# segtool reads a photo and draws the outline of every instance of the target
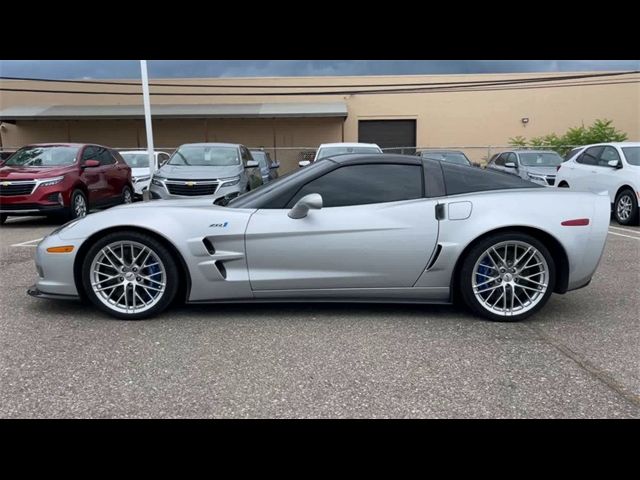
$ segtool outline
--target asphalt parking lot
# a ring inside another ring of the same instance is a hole
[[[32,258],[36,242],[58,224],[41,218],[10,219],[0,230],[0,261],[2,284],[0,295],[0,417],[234,417],[465,418],[469,417],[564,418],[640,418],[640,228],[611,224],[605,254],[590,286],[563,296],[554,295],[540,314],[521,324],[502,324],[483,321],[456,307],[401,305],[345,305],[297,304],[185,306],[169,310],[157,319],[138,322],[117,321],[79,303],[46,301],[27,297],[26,290],[36,279]]]

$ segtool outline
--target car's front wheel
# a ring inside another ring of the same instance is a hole
[[[86,216],[89,210],[87,199],[83,192],[80,190],[75,190],[72,195],[69,208],[68,217],[72,219],[79,218]]]
[[[112,233],[98,240],[87,252],[82,265],[82,279],[84,291],[91,302],[101,310],[120,319],[135,320],[146,318],[158,314],[167,308],[174,298],[178,289],[179,273],[175,259],[165,246],[153,237],[140,232],[131,231]]]
[[[618,223],[624,225],[633,225],[638,223],[638,202],[635,193],[631,190],[627,189],[619,193],[614,204],[614,215]]]
[[[493,321],[516,321],[521,320],[535,313],[546,304],[555,287],[555,265],[552,257],[543,243],[530,235],[515,232],[492,235],[476,243],[462,260],[463,262],[459,278],[459,288],[465,304],[474,312]]]

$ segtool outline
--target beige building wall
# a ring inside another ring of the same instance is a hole
[[[640,83],[612,84],[496,91],[341,95],[310,95],[283,97],[267,96],[243,97],[232,95],[209,97],[152,96],[152,104],[215,104],[342,101],[347,104],[348,116],[345,120],[337,118],[164,119],[154,120],[154,142],[159,147],[171,148],[183,143],[197,141],[223,141],[243,143],[250,147],[314,147],[323,142],[358,141],[358,121],[376,119],[416,119],[418,147],[483,147],[465,150],[473,160],[482,161],[487,155],[487,145],[507,145],[510,138],[520,135],[529,138],[554,132],[560,134],[570,128],[605,118],[613,120],[615,127],[627,133],[630,140],[640,140]],[[3,147],[17,147],[26,143],[58,141],[100,142],[115,147],[145,146],[144,124],[142,120],[71,120],[67,121],[20,121],[15,125],[3,125],[0,134]],[[379,84],[434,82],[458,82],[514,79],[553,74],[522,74],[401,76],[237,78],[185,79],[153,79],[152,83],[172,82],[191,85],[188,89],[152,86],[152,92],[235,92],[229,88],[203,88],[202,85],[325,85],[321,88],[286,88],[290,92],[337,91],[374,83]],[[8,92],[0,92],[0,110],[11,106],[78,105],[128,105],[141,103],[141,96],[91,95]],[[90,88],[81,85],[12,81],[2,81],[3,86],[15,88],[33,88],[69,90]],[[294,168],[299,152],[277,150],[284,171]],[[91,90],[138,91],[136,86],[90,85]],[[525,117],[530,121],[525,125],[520,120]]]

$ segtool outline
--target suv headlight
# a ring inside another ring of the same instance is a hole
[[[38,180],[38,187],[46,187],[55,185],[63,181],[64,177],[65,176],[58,176],[60,177],[55,177],[46,179]]]
[[[144,175],[146,176],[133,177],[132,179],[134,183],[136,183],[146,181],[150,179],[152,177],[149,175]]]
[[[236,176],[238,177],[226,178],[220,179],[221,183],[221,188],[224,187],[228,187],[236,185],[239,183],[241,176]]]
[[[166,179],[165,177],[154,175],[151,179],[151,183],[158,186],[163,187],[164,185],[164,183],[163,183]]]

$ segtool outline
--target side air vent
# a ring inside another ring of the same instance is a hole
[[[436,248],[435,252],[431,260],[428,265],[426,270],[427,270],[431,269],[439,257],[440,254],[442,249],[442,245],[438,244]]]
[[[209,239],[205,237],[202,241],[205,247],[209,254],[214,255],[215,253],[215,249],[213,245]]]
[[[224,279],[228,278],[227,277],[227,272],[223,262],[219,261],[216,261],[215,264],[216,268],[217,268]]]

